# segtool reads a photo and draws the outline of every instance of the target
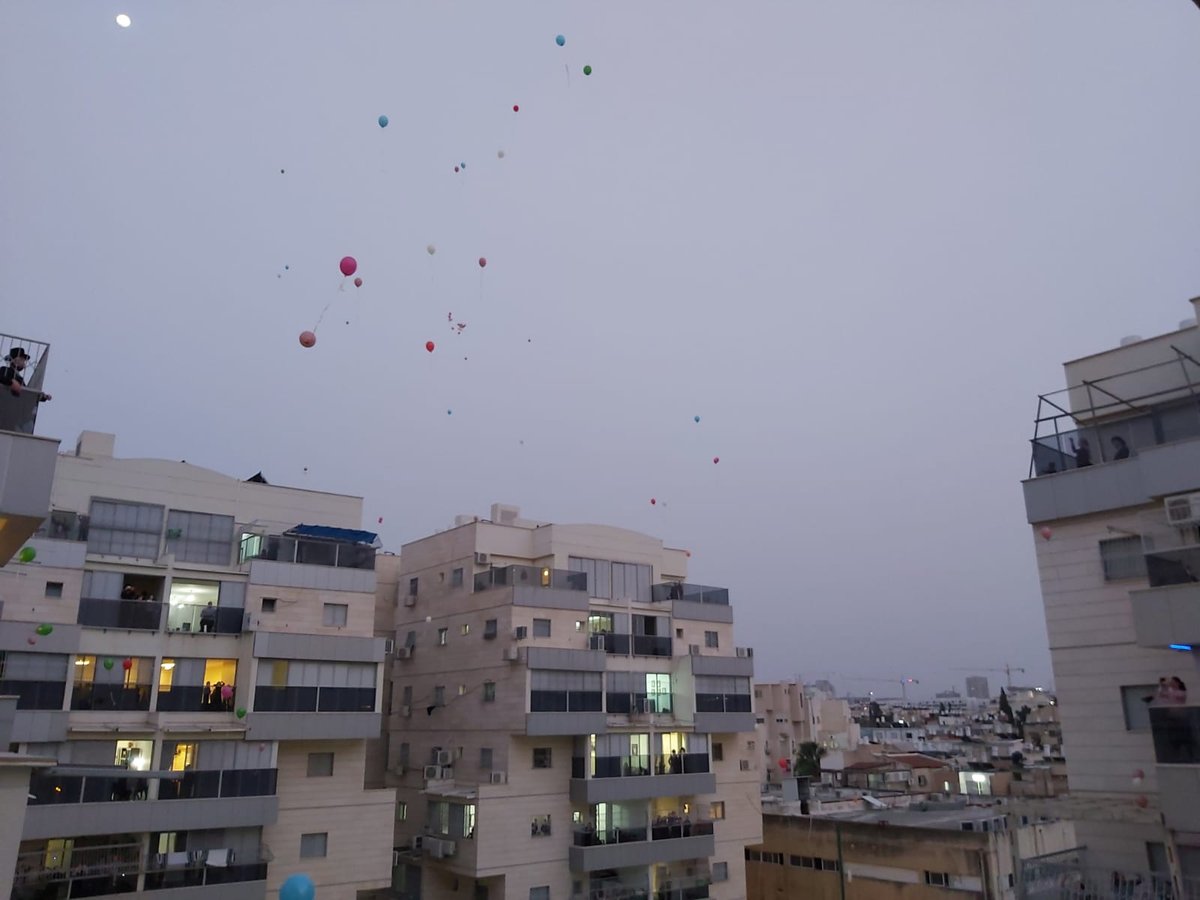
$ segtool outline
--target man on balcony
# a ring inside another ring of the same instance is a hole
[[[217,611],[210,600],[207,604],[200,612],[200,632],[214,632],[217,616]]]
[[[16,397],[20,397],[26,384],[22,374],[31,358],[23,347],[13,347],[5,357],[6,366],[0,367],[0,384],[9,388],[11,394]],[[46,402],[52,399],[49,394],[37,392],[36,396],[37,402]]]

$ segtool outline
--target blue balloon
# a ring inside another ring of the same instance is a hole
[[[386,128],[389,123],[389,118],[385,115],[381,115],[378,119],[378,123],[381,128]]]
[[[561,47],[565,45],[565,36],[561,34],[558,34],[555,39],[556,44]]]
[[[694,420],[697,424],[701,421],[701,417],[699,415],[695,415],[697,416],[694,416]]]
[[[311,878],[306,874],[295,874],[286,879],[280,889],[279,896],[280,900],[315,900],[315,886]]]
[[[460,165],[461,168],[465,170],[465,169],[467,166],[468,165],[464,162],[461,162]]]

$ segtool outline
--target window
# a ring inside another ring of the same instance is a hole
[[[261,611],[264,613],[274,613],[276,610],[277,598],[273,597],[263,597],[261,600]]]
[[[709,818],[712,820],[723,820],[725,817],[725,803],[722,801],[714,801],[710,806]]]
[[[747,740],[747,750],[752,751],[756,748],[756,742],[753,740]]]
[[[924,871],[925,884],[936,886],[948,887],[950,883],[950,877],[948,873],[940,872]]]
[[[404,685],[402,691],[402,705],[408,706],[412,705],[413,688],[412,685]]]
[[[417,597],[419,586],[419,578],[415,577],[409,579],[408,592],[409,596]]]
[[[490,770],[493,768],[493,749],[489,747],[482,747],[480,750],[479,765],[481,769]]]
[[[535,769],[548,769],[552,767],[552,756],[551,752],[552,748],[546,747],[532,749],[532,767]]]
[[[167,517],[166,552],[174,555],[177,561],[191,562],[212,565],[229,565],[232,556],[234,537],[234,517],[177,510],[170,510]]]
[[[705,631],[705,648],[719,648],[719,639],[718,632],[714,631]]]
[[[404,768],[408,767],[410,760],[411,748],[409,742],[403,742],[399,745],[398,758],[398,764]]]
[[[684,636],[683,629],[681,628],[675,628],[675,636],[677,640],[682,640]]]
[[[821,859],[819,868],[826,871],[840,871],[840,866],[838,860],[830,859]]]
[[[442,685],[436,685],[434,688],[433,701],[433,705],[441,707],[445,705],[445,687]]]
[[[767,863],[780,865],[784,865],[784,854],[777,852],[763,852],[761,856],[762,858],[762,862]]]
[[[1147,569],[1141,536],[1129,536],[1099,541],[1099,548],[1105,581],[1110,582],[1120,580],[1145,577]]]
[[[348,604],[334,603],[323,603],[323,625],[331,627],[344,627],[347,623]]]
[[[532,624],[532,629],[533,637],[551,637],[551,619],[542,619],[534,618]]]
[[[90,523],[88,535],[88,553],[151,559],[158,558],[165,510],[163,506],[93,499],[90,508]]]
[[[713,862],[711,869],[711,877],[713,882],[722,882],[728,880],[728,862]]]
[[[739,762],[739,771],[750,771],[750,761],[742,758]]]
[[[475,804],[466,804],[462,806],[463,812],[462,837],[467,838],[473,838],[475,829],[476,819],[476,808]]]
[[[460,633],[464,636],[469,635],[470,631],[470,624],[465,623],[460,626]]]
[[[534,816],[531,820],[531,837],[551,836],[551,816],[547,815]]]
[[[315,752],[308,754],[307,761],[307,777],[331,777],[333,773],[334,753],[330,752]]]
[[[486,619],[483,635],[484,639],[492,639],[496,638],[498,631],[498,619]]]
[[[550,888],[547,886],[539,886],[537,887],[531,887],[529,891],[529,900],[550,900]]]
[[[407,821],[407,801],[397,801],[396,806],[396,819],[400,821]]]
[[[760,851],[745,848],[745,859],[749,861],[761,861],[762,855]]]
[[[465,683],[461,683],[458,685],[457,692],[458,696],[464,696],[467,691],[467,687]]]
[[[723,761],[723,745],[719,742],[714,742],[712,746],[712,757],[713,761]]]
[[[47,598],[62,598],[64,584],[61,582],[47,582],[45,588],[44,596]]]
[[[965,821],[960,823],[961,830],[965,832],[974,832],[974,823],[971,821]]]
[[[300,850],[300,858],[322,858],[327,856],[327,833],[308,833],[301,835]]]
[[[452,570],[451,579],[451,587],[461,587],[464,582],[464,569],[460,567]]]
[[[442,627],[438,628],[437,637],[437,644],[440,646],[446,646],[448,642],[448,628]]]
[[[406,634],[404,646],[408,648],[412,648],[416,646],[417,635],[415,630],[409,630]]]
[[[496,682],[488,681],[483,682],[483,688],[482,697],[484,702],[494,702],[496,694]]]
[[[1120,687],[1125,723],[1126,731],[1141,731],[1150,729],[1149,701],[1156,695],[1157,685],[1145,685],[1124,686]]]

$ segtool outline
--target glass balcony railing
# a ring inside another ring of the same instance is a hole
[[[62,710],[66,687],[65,681],[33,681],[10,679],[0,679],[0,695],[18,696],[17,710]]]
[[[163,605],[160,601],[82,598],[79,605],[77,624],[94,627],[157,631],[161,628]]]
[[[32,900],[92,897],[135,892],[142,865],[141,843],[126,844],[54,850],[49,847],[19,853],[13,875],[12,900]]]
[[[98,711],[103,710],[126,711],[148,711],[150,707],[151,686],[147,684],[129,684],[77,683],[72,693],[70,708],[76,711]]]
[[[543,567],[514,565],[494,568],[474,576],[473,588],[476,593],[498,587],[520,586],[541,587],[577,591],[588,591],[586,573],[560,570]]]
[[[752,711],[752,697],[747,694],[720,694],[696,693],[696,712],[701,713],[748,713]]]
[[[639,825],[622,826],[599,830],[587,827],[574,829],[573,842],[576,847],[596,846],[620,843],[633,843],[649,841],[666,841],[714,834],[713,823],[709,821],[677,821],[657,820],[651,826]]]
[[[609,655],[670,657],[673,653],[672,638],[664,636],[620,634],[609,632],[596,632],[589,635],[589,648],[596,650],[603,650]]]
[[[45,519],[35,534],[36,537],[52,540],[62,540],[80,542],[86,542],[88,537],[88,529],[89,517],[74,512],[60,511],[52,511],[49,517]]]
[[[1149,709],[1156,760],[1159,764],[1200,765],[1200,706],[1164,705],[1153,705]]]
[[[28,802],[31,806],[157,800],[178,800],[259,796],[272,796],[276,793],[277,769],[187,770],[171,777],[145,777],[134,770],[114,769],[112,774],[73,775],[69,767],[61,767],[50,772],[36,773],[31,777]]]
[[[115,770],[113,775],[106,776],[92,775],[82,776],[69,774],[69,768],[53,773],[35,773],[31,776],[28,803],[32,806],[144,800],[148,798],[149,780],[129,770]]]
[[[368,544],[305,538],[288,535],[244,535],[241,541],[238,558],[240,563],[247,563],[254,559],[331,567],[374,570],[376,549]]]
[[[677,582],[670,582],[651,586],[651,602],[660,602],[679,601],[726,606],[730,605],[728,588],[715,587]]]
[[[375,712],[376,688],[322,687],[279,687],[260,685],[255,690],[255,710],[265,712]]]
[[[195,712],[233,712],[235,708],[235,700],[232,694],[227,698],[222,697],[222,691],[198,686],[173,685],[166,689],[160,687],[157,699],[157,710],[161,712],[174,712],[178,711]],[[235,690],[234,685],[226,686]]]
[[[647,755],[635,754],[620,756],[595,756],[592,771],[588,771],[588,757],[572,757],[572,778],[581,778],[638,777],[638,776],[706,773],[710,772],[710,762],[707,753],[668,755]]]
[[[615,714],[632,714],[645,713],[670,714],[673,706],[672,695],[668,693],[657,693],[653,694],[637,692],[629,693],[618,691],[607,691],[605,697],[606,711]]]

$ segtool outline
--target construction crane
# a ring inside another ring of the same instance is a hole
[[[919,680],[911,677],[860,677],[840,676],[841,680],[848,681],[867,682],[876,684],[885,683],[900,684],[903,699],[907,702],[907,686],[910,684],[920,684]]]
[[[1006,663],[1001,667],[996,667],[990,668],[986,667],[964,668],[958,668],[954,671],[971,672],[1004,672],[1006,676],[1006,687],[1011,687],[1012,683],[1011,674],[1014,672],[1025,673],[1026,669],[1022,667],[1014,667]],[[1200,4],[1200,0],[1196,1]]]

